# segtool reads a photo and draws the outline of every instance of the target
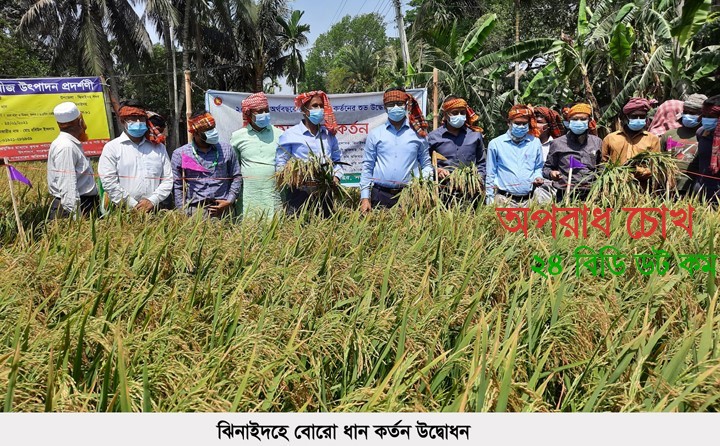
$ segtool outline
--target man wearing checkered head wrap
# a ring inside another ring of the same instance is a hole
[[[172,172],[169,158],[164,144],[156,142],[155,135],[150,136],[149,132],[147,111],[138,101],[131,100],[122,102],[118,112],[124,131],[120,136],[105,144],[98,165],[98,170],[103,188],[112,203],[117,206],[125,206],[136,211],[146,213],[152,212],[172,193]]]
[[[720,119],[720,95],[716,95],[705,100],[701,110],[701,124],[697,132],[698,146],[698,152],[695,161],[699,174],[695,186],[695,192],[700,194],[710,201],[717,203],[720,201],[720,125],[717,124]]]
[[[365,145],[360,183],[361,195],[361,212],[367,213],[374,207],[391,208],[397,204],[400,192],[411,180],[413,175],[431,179],[434,173],[430,159],[427,140],[427,124],[416,100],[401,87],[394,87],[385,91],[383,101],[387,116],[387,121],[370,132]]]
[[[480,177],[484,179],[486,164],[486,152],[482,129],[479,125],[479,118],[469,105],[465,99],[454,95],[449,95],[442,103],[443,124],[429,134],[428,139],[431,160],[434,153],[437,153],[438,177],[441,181],[448,177],[453,170],[459,167],[474,164]]]
[[[332,164],[334,173],[333,180],[336,187],[340,184],[343,174],[341,162],[341,152],[338,141],[335,135],[337,131],[337,124],[333,110],[328,97],[323,91],[313,91],[299,94],[295,99],[295,106],[302,115],[301,122],[285,131],[279,138],[276,154],[276,171],[283,170],[290,159],[295,158],[305,161],[309,160],[311,156]],[[302,187],[289,191],[286,202],[287,212],[292,215],[297,214],[313,195],[316,187],[312,182],[308,182]],[[330,205],[326,205],[323,209],[325,215],[329,216],[331,212]]]
[[[84,215],[90,214],[99,205],[98,192],[95,182],[94,173],[90,162],[84,153],[81,142],[89,140],[86,133],[87,127],[80,111],[73,102],[65,102],[56,106],[53,111],[54,116],[60,130],[58,137],[52,142],[48,153],[47,166],[47,173],[48,191],[54,198],[51,204],[49,218],[53,218],[70,216],[79,210]]]
[[[642,152],[649,151],[660,152],[660,139],[655,135],[647,131],[647,116],[649,112],[658,102],[638,97],[632,97],[623,108],[621,118],[623,125],[621,130],[608,134],[603,141],[602,152],[602,163],[612,162],[623,165],[630,159]],[[635,167],[634,176],[641,182],[646,183],[650,177],[650,170],[643,167]]]
[[[663,131],[661,138],[661,147],[663,152],[670,152],[673,156],[679,169],[683,171],[691,171],[697,174],[697,166],[694,162],[698,151],[698,141],[697,132],[701,125],[701,111],[703,102],[708,97],[701,94],[692,94],[683,101],[679,113],[675,110],[675,115],[667,115],[662,127],[670,127],[667,131]],[[676,189],[684,197],[692,191],[694,177],[686,175],[680,175],[677,180]],[[652,126],[656,126],[657,113]],[[662,104],[659,109],[664,108]]]
[[[533,109],[527,105],[520,104],[512,106],[508,113],[508,132],[492,140],[488,147],[488,152],[485,185],[487,204],[495,204],[501,207],[523,207],[532,201],[534,189],[544,183],[542,176],[543,159],[542,146],[538,137],[539,131]]]
[[[263,214],[270,217],[280,208],[280,196],[276,188],[274,179],[276,151],[282,131],[271,124],[268,97],[262,92],[252,94],[242,101],[241,108],[245,126],[232,134],[230,142],[236,154],[243,171],[243,185],[241,193],[241,199],[236,202],[236,213],[244,215],[254,214],[259,215]]]

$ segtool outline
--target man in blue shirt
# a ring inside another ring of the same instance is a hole
[[[326,94],[320,90],[299,94],[295,99],[295,105],[303,115],[302,122],[290,128],[280,136],[276,153],[276,171],[281,171],[291,158],[298,158],[302,160],[308,160],[311,152],[318,158],[332,162],[334,171],[334,184],[338,186],[343,175],[343,170],[340,164],[341,153],[336,135],[337,125],[332,108]],[[307,185],[289,191],[286,200],[287,209],[289,214],[296,214],[317,190],[315,186]],[[321,196],[323,204],[323,209],[326,216],[331,213],[330,204]]]
[[[538,138],[539,132],[533,110],[525,105],[515,105],[510,109],[508,117],[509,129],[506,133],[492,140],[489,145],[488,152],[485,184],[486,188],[486,204],[494,204],[499,207],[526,207],[530,201],[534,187],[542,185],[544,181],[542,175],[543,161],[542,146]]]
[[[384,93],[383,102],[389,118],[385,124],[372,130],[366,141],[360,184],[361,192],[361,212],[366,213],[376,206],[390,208],[397,204],[399,194],[411,179],[415,170],[420,167],[423,178],[431,178],[433,174],[427,143],[427,125],[416,101],[399,86],[388,90]]]

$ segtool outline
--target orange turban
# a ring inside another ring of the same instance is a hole
[[[465,109],[466,113],[466,119],[465,126],[473,131],[482,133],[483,129],[478,125],[479,117],[472,109],[468,104],[467,101],[461,98],[454,98],[445,101],[442,106],[443,113],[446,113],[453,109]]]
[[[508,114],[508,119],[512,120],[523,117],[529,119],[529,129],[528,133],[536,137],[538,137],[541,133],[537,125],[533,109],[526,105],[518,104],[511,107],[511,108]]]
[[[331,105],[326,93],[320,90],[314,91],[299,94],[295,99],[295,107],[299,110],[315,96],[320,96],[323,102],[324,116],[324,125],[330,134],[336,135],[337,129],[337,122]]]

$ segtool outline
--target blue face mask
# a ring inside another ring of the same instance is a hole
[[[387,109],[387,113],[390,120],[394,122],[399,122],[406,118],[406,109],[400,106],[396,106],[389,109]]]
[[[219,141],[219,134],[218,129],[214,128],[205,132],[204,131],[205,141],[207,144],[214,145],[218,143]]]
[[[682,117],[682,124],[684,127],[691,128],[695,128],[699,126],[700,124],[699,115],[683,114]]]
[[[451,115],[453,116],[449,116],[448,122],[452,127],[456,128],[460,128],[465,124],[466,120],[466,116],[464,115]]]
[[[313,109],[311,110],[310,110],[308,118],[313,124],[318,125],[323,121],[324,117],[324,110],[322,109]]]
[[[633,131],[639,131],[645,128],[647,120],[643,118],[639,118],[637,119],[630,119],[628,122],[628,128]]]
[[[126,130],[129,135],[136,138],[139,138],[144,136],[148,129],[146,122],[131,122],[126,126]]]
[[[570,131],[571,130],[575,135],[580,135],[584,133],[588,130],[588,126],[589,124],[587,120],[573,120],[569,122]]]
[[[703,117],[702,120],[702,126],[704,130],[709,131],[714,130],[717,126],[718,122],[718,118],[709,118]]]
[[[529,126],[528,124],[520,125],[516,124],[512,124],[511,130],[511,134],[514,138],[518,139],[522,138],[526,136],[529,130]]]
[[[269,126],[270,124],[270,113],[263,113],[259,114],[256,114],[254,118],[254,122],[257,127],[261,128],[265,128]]]

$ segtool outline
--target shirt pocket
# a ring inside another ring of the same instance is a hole
[[[164,162],[163,157],[158,154],[154,152],[152,152],[141,158],[141,162],[143,163],[143,169],[147,175],[148,179],[153,180],[159,181],[163,174],[164,166]]]

